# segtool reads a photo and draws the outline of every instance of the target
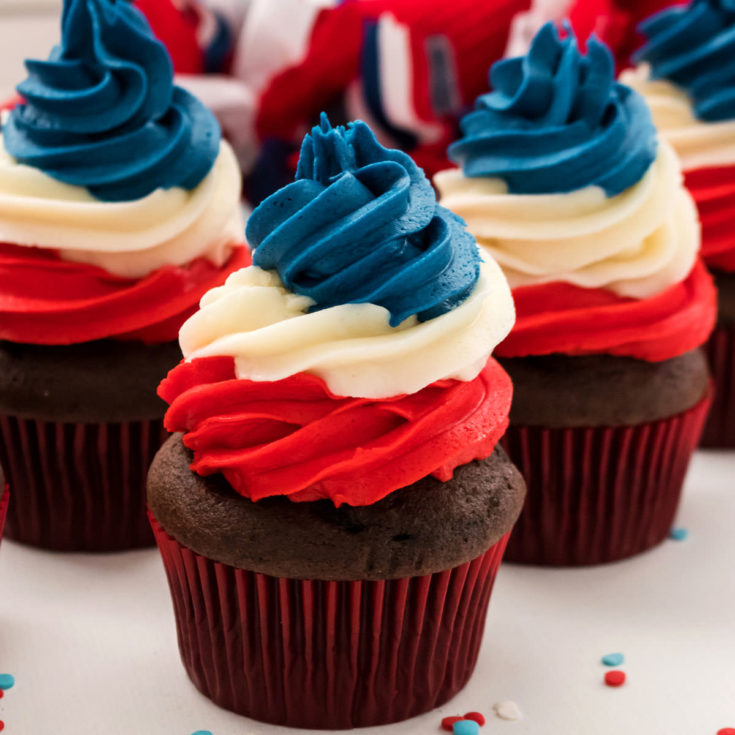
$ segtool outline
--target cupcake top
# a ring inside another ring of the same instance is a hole
[[[148,331],[151,337],[173,337],[181,320],[176,317],[194,306],[204,290],[214,285],[243,239],[239,202],[240,176],[233,152],[221,139],[217,120],[196,98],[174,85],[172,64],[164,47],[154,38],[143,16],[130,4],[116,0],[65,0],[62,16],[62,39],[46,61],[27,61],[28,78],[17,87],[23,101],[4,113],[0,150],[0,254],[0,339],[46,343],[68,343]],[[26,292],[18,292],[14,284],[23,280]],[[88,330],[83,327],[84,318],[97,323]],[[32,282],[34,292],[29,299],[28,284]]]
[[[685,170],[714,166],[735,165],[735,4],[729,0],[694,0],[689,5],[672,7],[657,13],[641,24],[640,31],[649,40],[634,56],[637,68],[624,72],[621,79],[644,95],[650,105],[655,123],[664,136],[676,148]]]
[[[711,325],[712,286],[696,262],[701,239],[695,206],[683,186],[677,158],[668,143],[658,140],[648,108],[640,95],[614,80],[614,63],[608,48],[591,36],[584,54],[570,30],[564,36],[550,23],[538,32],[527,56],[498,62],[490,71],[491,93],[479,97],[475,109],[462,120],[463,136],[448,152],[463,168],[439,173],[436,178],[442,204],[463,217],[483,248],[500,263],[514,291],[519,316],[513,334],[497,351],[502,355],[610,353],[660,361],[702,344]]]
[[[161,386],[160,395],[171,404],[166,421],[170,430],[187,432],[183,441],[194,453],[193,469],[204,475],[221,471],[236,491],[254,500],[271,495],[285,495],[294,500],[330,499],[336,504],[366,505],[429,474],[448,479],[457,465],[490,455],[506,424],[510,397],[510,381],[489,355],[512,327],[514,310],[507,282],[492,259],[484,259],[459,218],[437,204],[430,182],[406,154],[383,148],[363,122],[333,129],[325,116],[304,140],[296,180],[264,201],[253,213],[246,229],[254,265],[230,276],[225,284],[204,296],[200,310],[181,328],[180,341],[185,360]]]

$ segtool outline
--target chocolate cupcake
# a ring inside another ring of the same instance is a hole
[[[706,447],[735,448],[735,321],[733,317],[735,298],[735,64],[735,7],[720,0],[696,0],[689,5],[669,8],[651,17],[639,27],[648,42],[635,56],[639,66],[624,73],[621,79],[644,95],[651,108],[653,119],[661,134],[675,149],[681,160],[687,186],[697,204],[702,224],[702,255],[714,275],[720,298],[717,326],[706,347],[715,383],[715,396],[702,441]]]
[[[178,360],[175,337],[203,294],[249,261],[239,208],[240,178],[233,152],[221,139],[215,118],[198,100],[174,85],[171,62],[164,47],[154,39],[142,15],[128,3],[109,0],[65,0],[61,42],[46,61],[27,61],[28,78],[17,88],[23,100],[4,113],[0,146],[0,460],[14,497],[8,518],[7,536],[23,542],[58,550],[117,550],[153,544],[145,510],[145,479],[151,460],[165,438],[162,420],[166,405],[155,395],[158,383]]]
[[[699,259],[700,233],[695,206],[683,185],[677,158],[669,145],[658,140],[648,107],[640,95],[614,80],[614,64],[609,49],[591,37],[583,55],[572,33],[562,38],[551,24],[537,34],[527,57],[505,60],[490,69],[492,92],[481,97],[462,123],[464,137],[450,147],[450,154],[463,168],[440,173],[435,179],[444,205],[467,220],[468,228],[488,253],[499,261],[513,289],[518,318],[511,334],[496,350],[514,381],[515,399],[504,444],[526,479],[529,489],[525,508],[508,547],[510,561],[555,565],[595,564],[624,558],[648,549],[666,538],[674,519],[687,466],[699,438],[710,400],[708,367],[699,349],[714,326],[715,293],[712,281]]]
[[[430,182],[406,154],[381,147],[365,123],[332,129],[325,117],[304,141],[296,181],[265,200],[252,214],[247,231],[255,262],[203,298],[200,309],[181,329],[180,340],[185,359],[163,382],[159,394],[170,404],[165,425],[176,433],[158,453],[149,474],[149,506],[172,593],[182,660],[194,684],[217,704],[256,719],[289,726],[336,729],[395,722],[439,706],[465,685],[477,660],[491,588],[512,526],[522,508],[524,481],[497,443],[507,426],[512,389],[509,377],[489,354],[513,325],[513,306],[507,283],[496,263],[485,260],[457,217],[437,205]]]

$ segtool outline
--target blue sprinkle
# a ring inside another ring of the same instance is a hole
[[[0,689],[5,690],[11,689],[15,683],[15,679],[13,675],[9,674],[0,674]]]
[[[470,720],[462,720],[457,722],[453,726],[453,735],[479,735],[480,728],[477,722]]]
[[[602,663],[606,666],[611,667],[615,667],[619,666],[623,664],[625,659],[623,653],[612,653],[606,655],[602,657]]]
[[[191,735],[214,735],[208,730],[199,730],[195,732]]]
[[[685,528],[675,528],[677,527],[671,529],[669,536],[672,540],[678,541],[682,541],[686,540],[689,534],[688,530]]]

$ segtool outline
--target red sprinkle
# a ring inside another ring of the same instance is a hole
[[[720,729],[717,734],[718,735],[735,735],[735,728],[731,728],[727,727],[727,728]]]
[[[453,732],[453,725],[457,722],[461,721],[465,718],[458,716],[449,716],[451,717],[446,717],[442,720],[441,725],[442,729],[449,732]]]
[[[478,725],[483,726],[486,724],[486,719],[482,713],[478,712],[469,712],[464,715],[464,719],[469,720],[475,721]]]
[[[0,689],[0,699],[2,699],[4,695],[4,690]]]
[[[604,679],[607,686],[614,687],[618,687],[623,685],[626,680],[626,676],[625,672],[618,670],[606,672]]]
[[[0,721],[0,731],[2,731],[3,730],[5,726],[3,721]]]

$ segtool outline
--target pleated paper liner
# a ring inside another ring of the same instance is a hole
[[[507,535],[479,558],[444,573],[392,581],[344,582],[288,580],[245,571],[204,558],[178,543],[151,517],[171,589],[182,661],[195,687],[220,706],[259,721],[301,728],[343,729],[392,723],[424,713],[446,702],[465,686],[477,662],[492,587],[507,541]]]
[[[702,437],[701,446],[709,448],[735,449],[735,328],[718,325],[706,346],[706,350],[714,382],[714,397],[712,407]]]
[[[8,506],[10,498],[10,494],[7,486],[5,486],[3,494],[0,498],[0,540],[1,542],[3,533]]]
[[[160,420],[104,424],[58,423],[0,416],[0,459],[13,499],[8,511],[6,537],[30,545],[61,551],[89,551],[106,552],[151,546],[154,541],[147,518],[145,493],[147,472],[156,452],[167,435]]]
[[[501,442],[529,485],[526,503],[510,539],[506,555],[506,561],[538,565],[567,566],[600,564],[630,557],[653,547],[667,537],[674,521],[686,472],[693,452],[699,441],[711,400],[710,393],[692,408],[671,418],[634,426],[587,428],[549,428],[512,425]]]

